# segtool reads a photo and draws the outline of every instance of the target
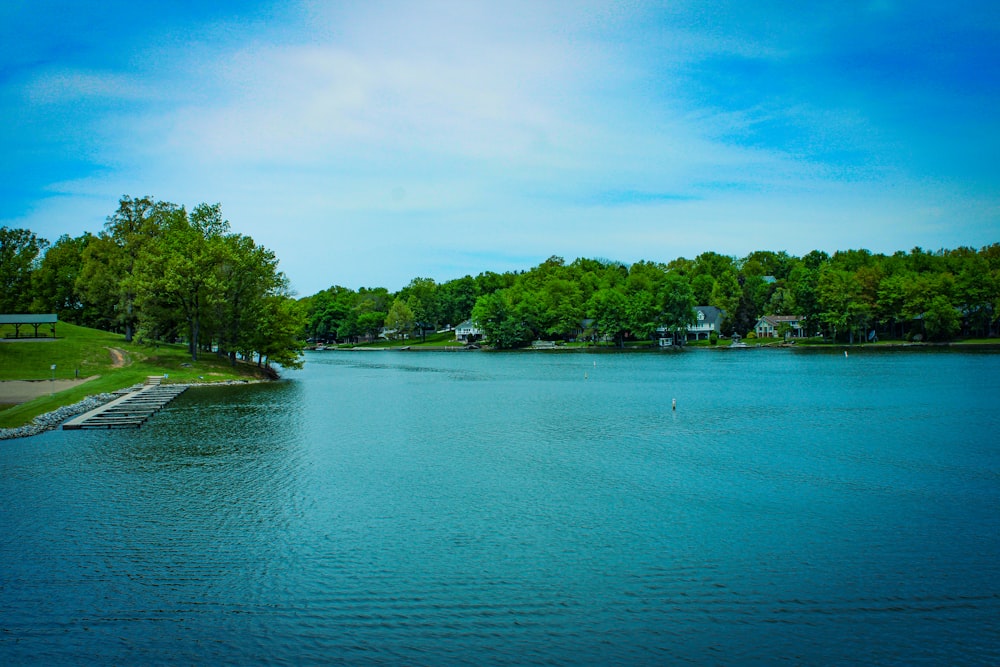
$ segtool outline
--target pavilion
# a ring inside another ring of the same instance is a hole
[[[20,338],[20,327],[24,325],[33,326],[35,335],[25,337],[49,337],[46,335],[39,336],[39,327],[43,325],[50,325],[51,336],[55,339],[56,329],[56,324],[59,317],[55,314],[0,314],[0,326],[5,325],[12,325],[14,328],[14,338]]]

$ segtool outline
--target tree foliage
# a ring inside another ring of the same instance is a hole
[[[378,307],[363,307],[365,288],[357,292],[337,286],[306,299],[310,336],[344,339],[357,335],[360,318],[368,311],[380,313],[368,318],[394,330],[386,317],[389,306],[401,298],[413,313],[413,320],[437,326],[473,319],[491,344],[500,348],[521,347],[535,340],[603,339],[621,345],[627,340],[648,340],[668,334],[682,340],[694,320],[694,306],[714,306],[723,311],[722,335],[749,335],[762,315],[798,316],[808,333],[846,342],[863,340],[875,333],[880,337],[946,340],[958,335],[989,336],[997,335],[1000,311],[1000,244],[976,250],[968,248],[927,252],[919,248],[886,256],[862,249],[827,253],[815,250],[800,258],[784,252],[756,251],[740,259],[706,251],[692,260],[678,258],[666,263],[642,261],[630,265],[599,259],[577,259],[570,263],[555,255],[530,270],[499,274],[487,272],[439,284],[428,278],[416,278],[396,294],[382,293]],[[373,338],[378,332],[368,328],[367,334]]]
[[[83,325],[124,332],[127,339],[186,341],[193,359],[206,350],[229,356],[233,364],[241,357],[265,366],[273,362],[289,368],[300,364],[304,319],[301,308],[288,292],[288,283],[273,253],[247,237],[232,232],[218,204],[199,204],[190,214],[182,207],[148,197],[134,198],[125,195],[98,235],[85,234],[77,238],[62,237],[39,258],[48,244],[27,231],[0,229],[0,251],[11,254],[11,261],[4,255],[0,276],[5,282],[3,294],[18,295],[0,304],[3,311],[56,312],[61,319]]]

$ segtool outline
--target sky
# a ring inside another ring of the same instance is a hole
[[[881,1],[828,3],[624,0],[411,2],[290,0],[271,2],[4,0],[0,10],[0,225],[30,229],[48,240],[100,231],[122,195],[145,196],[186,206],[218,202],[234,230],[275,251],[296,293],[303,297],[334,285],[399,289],[418,276],[442,282],[469,274],[529,269],[550,257],[662,261],[713,251],[741,258],[755,249],[807,253],[865,248],[875,252],[984,246],[1000,240],[1000,14],[993,2]]]

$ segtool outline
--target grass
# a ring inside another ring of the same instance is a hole
[[[0,342],[0,380],[33,380],[66,379],[83,378],[94,376],[98,377],[73,388],[0,410],[0,428],[17,427],[28,423],[36,416],[79,401],[90,395],[113,391],[143,382],[149,375],[168,375],[167,383],[192,383],[261,378],[255,366],[243,364],[232,367],[227,359],[203,352],[197,362],[192,362],[185,345],[126,343],[123,335],[59,323],[55,340],[24,342]],[[124,365],[115,367],[111,348],[121,351]],[[0,335],[14,335],[12,326],[9,332],[0,327]]]

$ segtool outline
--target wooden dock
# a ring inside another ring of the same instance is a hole
[[[78,416],[64,423],[62,428],[67,430],[86,429],[105,429],[138,428],[150,417],[187,389],[187,385],[165,385],[159,384],[162,378],[158,376],[151,376],[146,383],[98,408]]]

